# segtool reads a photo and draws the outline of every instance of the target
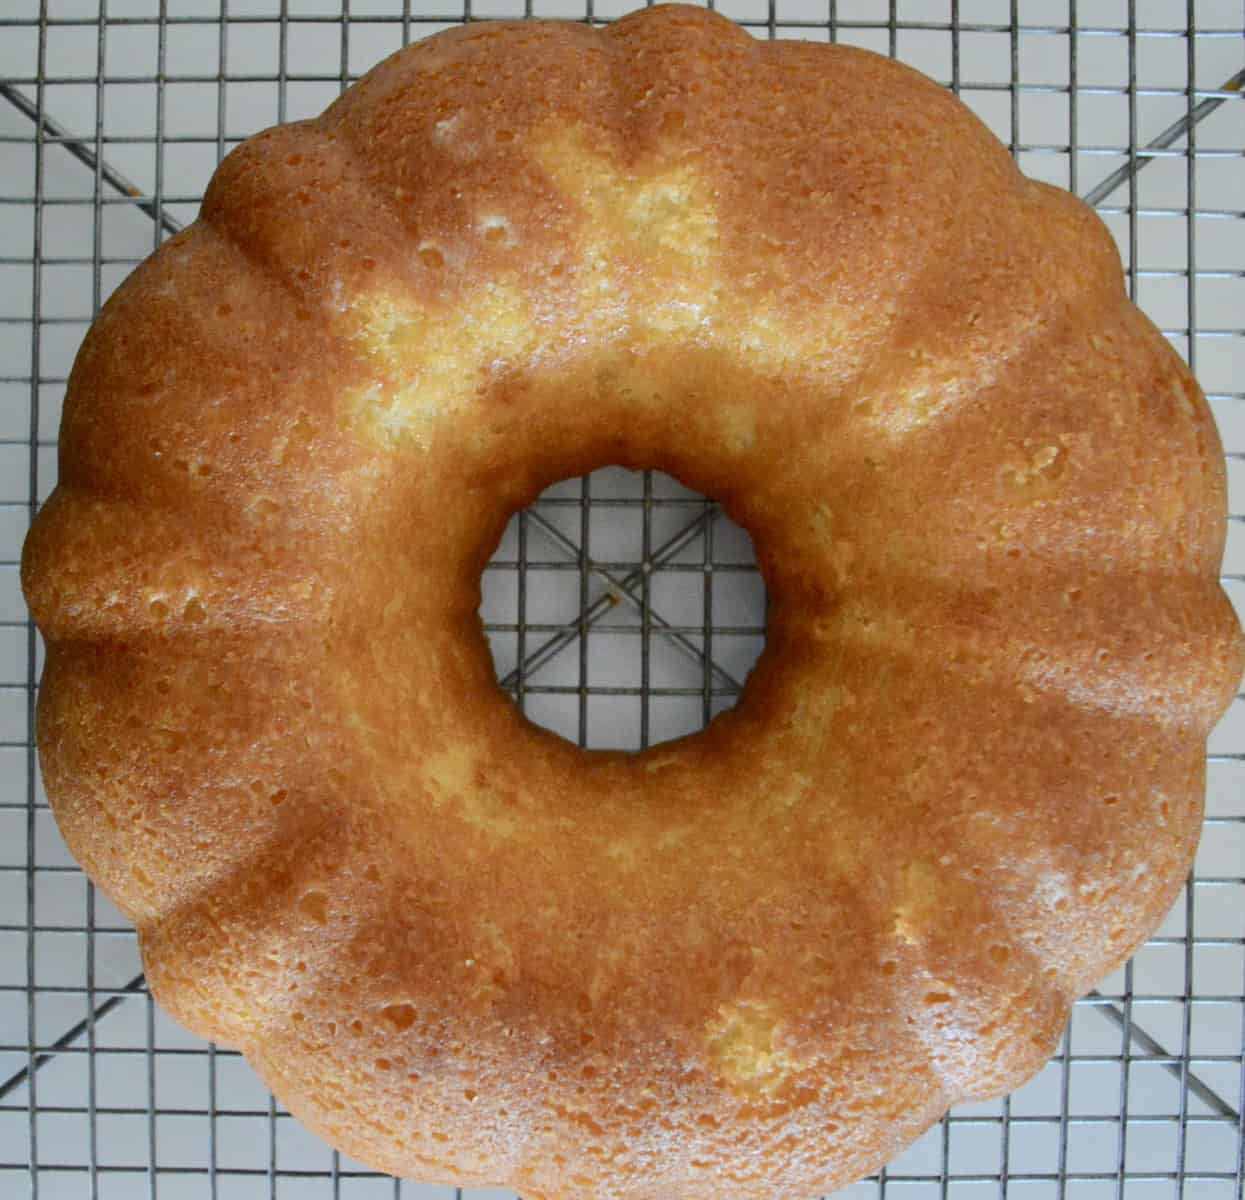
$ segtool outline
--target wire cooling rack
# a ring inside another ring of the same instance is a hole
[[[325,1148],[279,1108],[236,1054],[198,1043],[162,1016],[145,993],[132,930],[78,871],[59,840],[40,786],[30,732],[42,649],[21,603],[16,564],[27,523],[56,480],[55,439],[67,371],[92,313],[139,260],[194,214],[212,168],[236,142],[270,123],[316,114],[349,82],[399,45],[469,19],[532,15],[610,21],[632,3],[388,0],[4,0],[0,5],[0,1197],[416,1197],[449,1200],[451,1190],[380,1177]],[[1067,187],[1095,203],[1120,244],[1132,293],[1194,367],[1215,408],[1227,451],[1233,514],[1224,580],[1240,610],[1245,589],[1245,8],[1240,1],[1183,3],[816,0],[739,0],[719,7],[757,35],[839,40],[895,55],[951,86],[988,122],[1029,173]],[[849,1188],[853,1195],[1240,1200],[1245,1166],[1241,1121],[1245,1030],[1245,706],[1239,698],[1210,743],[1208,817],[1194,877],[1163,926],[1130,964],[1079,1005],[1059,1052],[1038,1078],[1003,1102],[959,1108],[878,1176]],[[661,475],[609,470],[558,485],[512,524],[484,579],[484,609],[500,678],[533,718],[584,745],[637,747],[693,730],[732,701],[763,641],[764,596],[747,537],[705,500]]]

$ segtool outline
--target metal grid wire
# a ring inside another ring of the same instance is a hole
[[[312,115],[373,63],[402,44],[466,20],[538,15],[605,22],[636,6],[628,0],[442,0],[4,0],[0,5],[0,1195],[132,1197],[450,1197],[451,1190],[381,1178],[321,1145],[277,1106],[237,1054],[201,1044],[165,1019],[146,995],[131,929],[69,859],[46,807],[30,737],[42,648],[21,604],[16,563],[25,527],[55,482],[55,437],[68,366],[93,312],[143,256],[194,215],[211,169],[240,140],[270,123]],[[1215,408],[1227,451],[1232,514],[1224,581],[1240,611],[1245,593],[1245,271],[1245,8],[1239,0],[1125,4],[1120,0],[767,0],[733,0],[718,7],[757,35],[853,42],[904,59],[955,89],[1011,147],[1024,170],[1086,196],[1117,235],[1132,293],[1194,367]],[[1004,1101],[959,1108],[879,1175],[848,1190],[858,1196],[1241,1198],[1245,1160],[1240,1116],[1245,1082],[1245,707],[1240,696],[1210,743],[1207,825],[1194,876],[1167,920],[1133,961],[1078,1005],[1059,1052],[1037,1079]],[[582,744],[639,747],[697,728],[732,700],[763,641],[764,598],[747,538],[708,502],[661,475],[609,470],[558,485],[513,522],[484,579],[484,609],[500,678],[532,717]]]

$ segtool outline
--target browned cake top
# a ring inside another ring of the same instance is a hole
[[[956,99],[913,71],[861,50],[754,40],[712,13],[670,6],[629,17],[603,32],[564,23],[485,24],[438,35],[385,61],[318,119],[262,133],[229,156],[213,180],[199,220],[135,272],[100,314],[73,372],[62,431],[60,484],[27,544],[24,585],[50,647],[38,731],[49,795],[71,849],[140,929],[152,990],[192,1030],[240,1047],[293,1112],[357,1158],[400,1174],[512,1185],[529,1197],[813,1196],[876,1167],[956,1100],[1009,1089],[1045,1061],[1074,998],[1150,932],[1182,882],[1200,826],[1204,739],[1241,673],[1240,633],[1215,579],[1225,530],[1221,448],[1204,399],[1183,364],[1124,295],[1115,247],[1087,207],[1016,172],[1005,150]],[[551,481],[608,463],[661,468],[719,499],[756,536],[771,600],[767,647],[739,706],[699,736],[633,756],[581,752],[525,722],[496,688],[478,618],[479,574],[508,516]]]

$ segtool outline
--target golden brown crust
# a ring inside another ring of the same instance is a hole
[[[825,1192],[878,1166],[958,1099],[1001,1094],[1046,1060],[1075,997],[1128,953],[1159,920],[1185,876],[1200,826],[1204,741],[1241,675],[1241,634],[1217,584],[1226,484],[1206,401],[1176,355],[1124,297],[1117,254],[1097,218],[1071,197],[1021,178],[995,139],[952,97],[912,71],[859,50],[756,41],[704,10],[666,7],[628,17],[602,32],[560,22],[474,25],[426,40],[381,64],[319,119],[260,134],[221,164],[197,222],[140,268],[104,308],[74,367],[62,428],[60,486],[27,541],[23,586],[50,647],[38,735],[50,800],[73,853],[139,926],[152,991],[190,1029],[238,1045],[295,1113],[350,1154],[397,1174],[516,1187],[531,1197],[796,1196]],[[698,736],[639,755],[584,754],[524,722],[496,689],[478,619],[479,575],[507,516],[549,482],[610,462],[663,468],[719,498],[757,536],[771,601],[767,648],[738,707]]]

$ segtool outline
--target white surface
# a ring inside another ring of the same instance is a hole
[[[239,1058],[208,1052],[138,997],[98,1021],[93,1059],[81,1039],[38,1073],[35,1097],[40,1196],[90,1196],[91,1176],[54,1170],[91,1161],[87,1096],[94,1086],[99,1196],[240,1197],[393,1196],[395,1186],[342,1159],[336,1181],[332,1154],[286,1116],[269,1121],[268,1096]],[[103,83],[96,87],[100,43],[96,0],[47,0],[53,20],[90,20],[48,30],[43,101],[49,114],[93,145],[98,95],[106,160],[150,194],[160,185],[169,213],[189,221],[220,152],[278,118],[279,0],[230,0],[223,39],[216,0],[168,0],[167,16],[203,19],[165,28],[165,133],[194,140],[164,145],[157,180],[155,73],[159,43],[157,0],[110,0]],[[1060,1060],[1011,1099],[1005,1139],[999,1103],[960,1110],[891,1165],[886,1191],[906,1197],[939,1195],[945,1143],[949,1194],[995,1197],[1005,1168],[1012,1198],[1116,1196],[1123,1074],[1127,1069],[1126,1196],[1133,1200],[1176,1196],[1179,1082],[1136,1046],[1124,1066],[1122,1033],[1094,1007],[1083,1006],[1073,1021],[1066,1108]],[[29,121],[0,99],[0,163],[0,623],[0,779],[0,821],[0,988],[0,1082],[27,1063],[26,633],[15,565],[28,517],[34,153]],[[1245,952],[1245,763],[1213,761],[1192,928],[1196,941],[1187,982],[1184,941],[1153,944],[1101,989],[1109,998],[1132,994],[1131,1017],[1177,1056],[1182,1048],[1186,988],[1191,985],[1190,1044],[1194,1072],[1239,1110]],[[94,307],[92,256],[102,256],[102,299],[156,243],[152,220],[108,190],[96,245],[91,173],[56,146],[44,153],[44,248],[45,260],[41,283],[38,487],[42,498],[55,482],[54,440],[65,376]],[[87,941],[88,891],[42,806],[34,812],[34,1030],[42,1045],[82,1018],[89,953],[96,986],[119,986],[139,971],[133,935],[103,898],[91,899],[94,939]],[[1245,220],[1208,213],[1196,219],[1197,372],[1214,405],[1228,453],[1245,454]],[[314,114],[338,93],[344,66],[353,77],[402,44],[402,5],[396,0],[349,0],[352,24],[343,40],[338,0],[289,0],[287,120]],[[1082,194],[1124,161],[1129,140],[1127,7],[1117,0],[1080,0],[1077,187]],[[1018,40],[1020,163],[1031,175],[1069,185],[1067,4],[1023,0]],[[1187,355],[1186,163],[1181,142],[1137,177],[1138,300]],[[1183,4],[1139,3],[1137,141],[1145,143],[1185,112],[1186,47]],[[960,20],[994,27],[961,34],[961,94],[1006,142],[1011,126],[1009,3],[962,0]],[[1240,101],[1230,101],[1197,128],[1197,207],[1232,214],[1245,207],[1245,122]],[[1236,1185],[1198,1175],[1236,1171],[1240,1132],[1190,1098],[1184,1196],[1228,1200]],[[1197,4],[1196,86],[1214,88],[1242,67],[1242,8],[1235,1]],[[898,56],[947,82],[951,73],[950,4],[899,2],[896,16],[942,27],[896,31]],[[31,1096],[25,1084],[0,1102],[0,1196],[25,1194]],[[590,640],[589,683],[637,684],[634,637],[598,632]],[[592,697],[587,734],[590,744],[637,745],[638,700]],[[529,620],[567,619],[578,605],[578,573],[549,571],[528,578]],[[40,42],[33,26],[0,28],[0,78],[19,81],[33,98]],[[619,561],[638,561],[636,510],[593,509],[593,549]],[[665,573],[654,578],[654,607],[672,621],[700,622],[703,575]],[[717,618],[760,625],[764,606],[753,575],[714,575]],[[700,698],[652,702],[653,738],[682,733],[700,721]],[[784,21],[826,21],[827,2],[776,0],[777,35],[826,38],[826,29],[784,27]],[[580,733],[575,697],[529,697],[529,713],[574,739]],[[655,640],[653,683],[699,687],[700,672]],[[486,575],[486,618],[514,621],[514,576],[503,569]],[[1245,708],[1239,699],[1210,745],[1216,754],[1245,754]],[[742,678],[758,640],[715,638],[715,656]],[[1128,258],[1127,185],[1105,200],[1102,212]],[[886,22],[887,3],[839,0],[840,22]],[[532,681],[577,683],[578,651],[573,645]],[[891,33],[886,27],[840,29],[840,40],[887,51]],[[714,558],[747,558],[746,538],[718,526]],[[1232,526],[1225,572],[1245,575],[1245,525]],[[638,478],[616,470],[593,478],[597,494],[638,488]],[[719,6],[735,18],[766,21],[767,4],[737,0]],[[1245,463],[1231,459],[1232,512],[1245,513]],[[1068,1121],[1066,1194],[1055,1180],[1061,1117]],[[529,555],[552,560],[564,552],[537,530],[529,530]],[[1183,940],[1188,930],[1183,900],[1158,935]],[[476,0],[475,15],[522,15],[522,5]],[[0,17],[37,16],[34,0],[3,0]],[[540,15],[583,15],[569,0],[534,4]],[[577,508],[550,517],[577,541]],[[494,642],[503,671],[514,659],[513,636]],[[594,11],[611,17],[633,6],[605,0]],[[654,524],[671,533],[679,515],[659,512]],[[402,1196],[448,1196],[406,1183]],[[878,1195],[878,1182],[849,1188],[850,1195]],[[216,1191],[207,1175],[215,1129]],[[209,1117],[209,1077],[214,1079],[218,1115]],[[1228,583],[1240,611],[1245,584]],[[415,23],[413,37],[441,27]],[[154,1163],[148,1113],[155,1110]],[[701,561],[696,542],[681,557]],[[606,621],[634,620],[616,608]]]

